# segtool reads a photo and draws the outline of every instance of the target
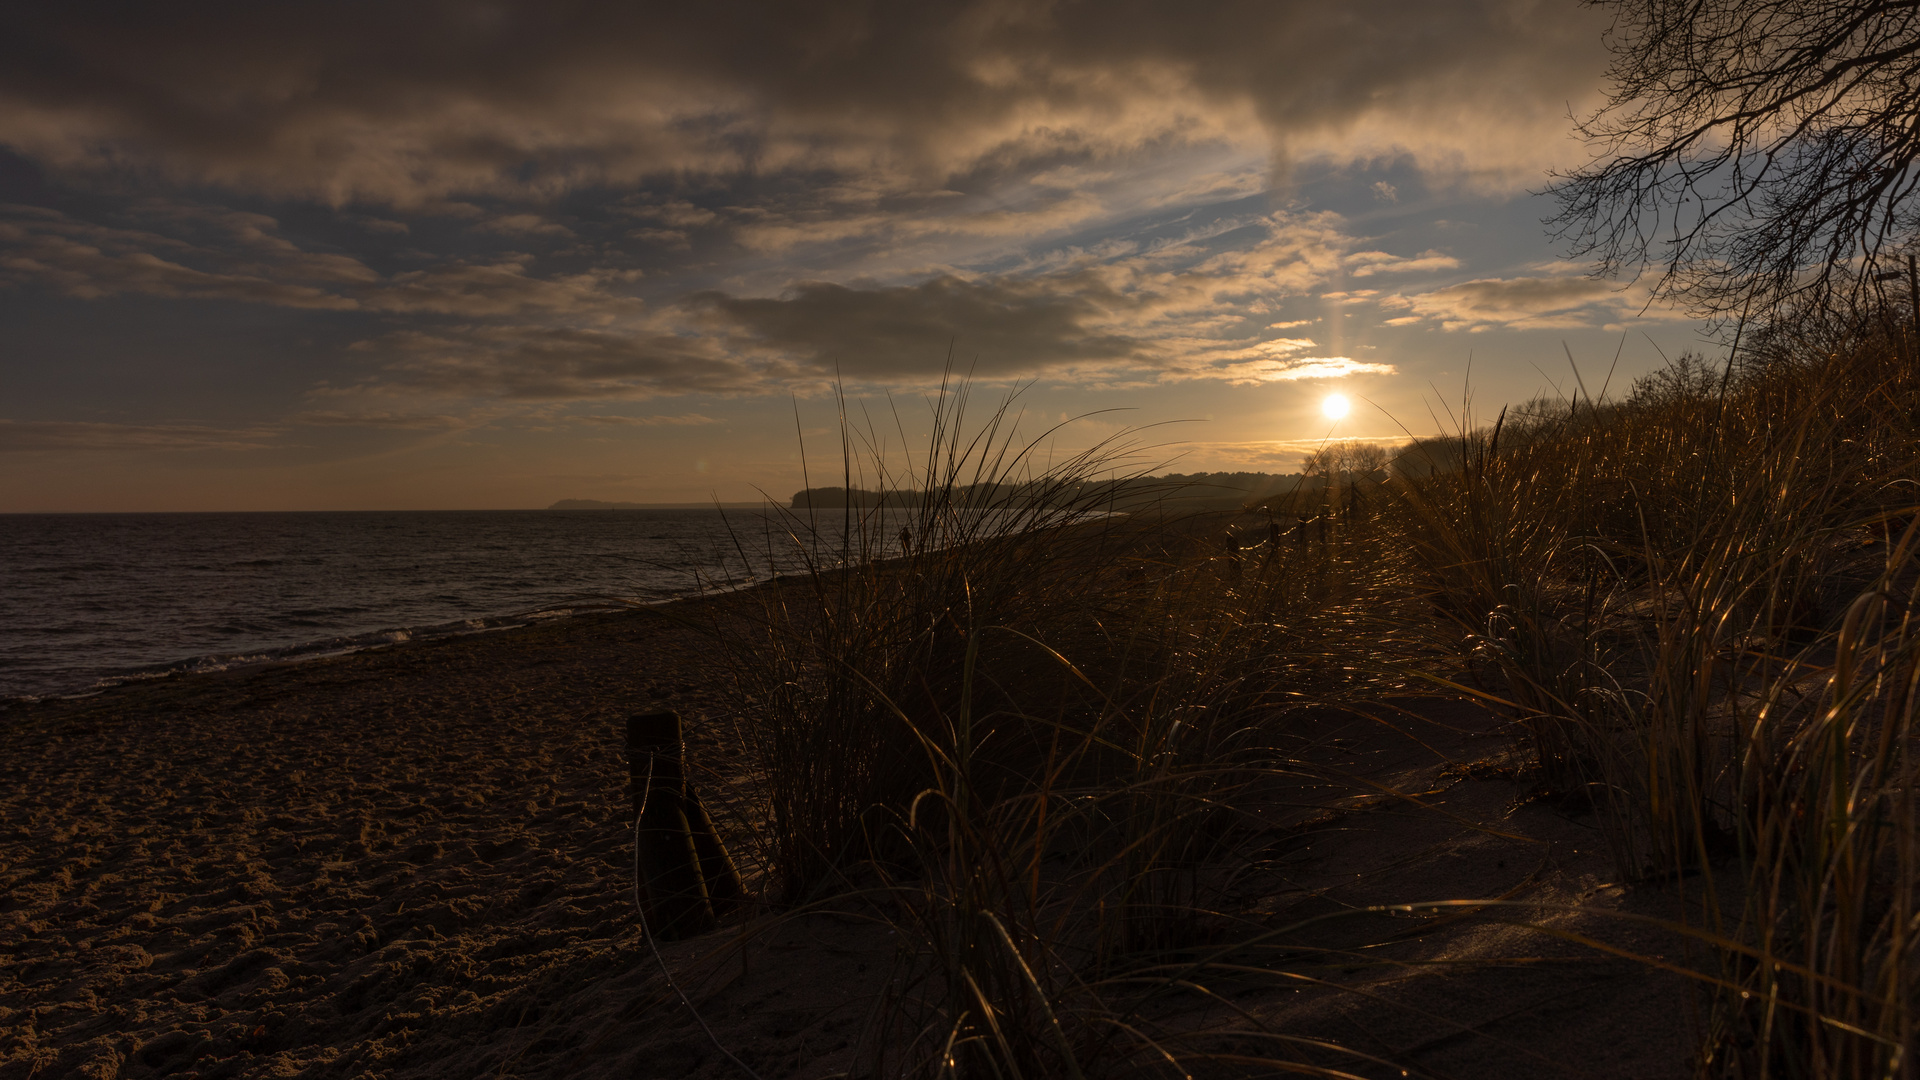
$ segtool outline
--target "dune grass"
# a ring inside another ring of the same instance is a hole
[[[1717,374],[1688,357],[1614,405],[1570,401],[1461,436],[1457,466],[1402,488],[1420,560],[1442,611],[1466,636],[1467,650],[1491,675],[1475,692],[1511,711],[1524,730],[1541,783],[1595,802],[1621,876],[1670,884],[1692,895],[1692,933],[1717,959],[1701,976],[1716,996],[1699,1066],[1708,1075],[1840,1077],[1904,1075],[1915,1035],[1916,823],[1912,798],[1916,675],[1914,490],[1920,395],[1910,344],[1874,325],[1830,320],[1822,352],[1779,338],[1741,369]]]
[[[898,976],[868,1018],[857,1046],[858,1075],[1073,1076],[1397,1070],[1331,1044],[1240,1020],[1224,1029],[1168,1022],[1154,1004],[1228,978],[1306,979],[1298,948],[1279,949],[1223,911],[1223,888],[1245,864],[1265,782],[1295,767],[1277,747],[1291,704],[1364,698],[1413,674],[1439,694],[1476,698],[1512,719],[1534,790],[1595,813],[1620,879],[1680,894],[1690,915],[1669,927],[1702,947],[1686,971],[1709,999],[1696,1067],[1706,1076],[1903,1076],[1915,1035],[1913,946],[1920,879],[1910,754],[1920,687],[1920,634],[1912,620],[1920,521],[1912,489],[1920,431],[1920,389],[1908,343],[1869,324],[1827,333],[1820,352],[1777,335],[1735,372],[1684,358],[1618,402],[1542,401],[1463,431],[1348,512],[1318,491],[1273,500],[1280,544],[1244,517],[1233,545],[1220,519],[1101,515],[1098,478],[1145,473],[1127,435],[1051,462],[1006,403],[972,424],[964,385],[935,400],[932,440],[909,460],[867,423],[843,423],[844,485],[904,495],[898,507],[799,511],[751,543],[797,550],[808,570],[760,590],[751,631],[731,633],[768,813],[756,852],[768,918],[831,904],[889,923],[903,942]],[[1292,518],[1332,519],[1339,543],[1296,535]],[[1436,641],[1459,649],[1451,665],[1429,665]]]
[[[740,535],[742,553],[807,568],[755,591],[750,628],[724,634],[748,697],[750,754],[766,795],[766,817],[754,831],[760,891],[777,914],[835,908],[888,922],[904,943],[898,974],[868,1020],[858,1046],[859,1075],[1069,1076],[1176,1070],[1217,1056],[1193,1030],[1156,1030],[1149,1002],[1196,977],[1196,959],[1223,946],[1219,890],[1244,859],[1247,790],[1283,768],[1262,725],[1276,708],[1353,681],[1369,650],[1351,634],[1375,593],[1398,593],[1380,566],[1371,515],[1350,549],[1275,552],[1258,529],[1230,552],[1218,517],[1188,518],[1171,511],[1185,492],[1169,488],[1163,505],[1120,515],[1105,514],[1114,479],[1138,479],[1152,462],[1132,432],[1047,460],[1052,431],[1022,434],[1012,398],[972,421],[965,384],[934,400],[929,443],[909,458],[865,421],[844,423],[840,469],[844,485],[899,497],[889,506],[789,510],[773,528]],[[1275,1033],[1274,1061],[1322,1072]]]

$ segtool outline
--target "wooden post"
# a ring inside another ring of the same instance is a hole
[[[680,717],[671,711],[631,716],[626,723],[626,744],[630,773],[630,793],[634,819],[640,817],[648,795],[649,779],[652,774],[654,752],[665,750],[673,760],[666,768],[682,775],[684,770],[680,762],[682,741]]]
[[[689,782],[687,790],[686,814],[700,869],[710,903],[716,915],[727,915],[744,897],[744,887],[739,874],[704,807],[693,793]]]
[[[739,874],[685,773],[683,735],[678,713],[662,712],[631,716],[626,731],[634,818],[639,822],[636,837],[636,866],[649,929],[664,939],[706,932],[713,927],[716,916],[726,914],[745,896]]]
[[[710,931],[716,921],[701,871],[699,856],[685,809],[686,797],[680,719],[675,712],[637,715],[628,719],[626,734],[635,821],[635,863],[642,913],[648,932],[660,940],[672,940]]]

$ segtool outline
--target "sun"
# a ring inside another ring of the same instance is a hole
[[[1350,403],[1344,395],[1336,394],[1331,394],[1324,399],[1321,406],[1322,411],[1327,418],[1337,420],[1346,417],[1350,410]]]

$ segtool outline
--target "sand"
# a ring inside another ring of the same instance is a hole
[[[692,763],[735,846],[750,851],[752,798],[747,770],[725,756],[734,720],[726,675],[703,640],[670,620],[644,613],[598,616],[291,665],[169,679],[72,701],[17,706],[0,715],[0,1077],[655,1077],[743,1075],[678,1004],[635,922],[621,725],[629,712],[668,706],[686,716]],[[1299,777],[1270,794],[1270,827],[1248,833],[1233,918],[1269,927],[1367,903],[1501,896],[1659,914],[1675,911],[1667,892],[1613,884],[1593,822],[1521,796],[1498,720],[1463,704],[1406,700],[1362,713],[1326,709],[1289,718]],[[1696,996],[1676,978],[1472,915],[1438,927],[1413,925],[1368,963],[1323,972],[1328,984],[1276,991],[1269,980],[1234,988],[1231,1010],[1210,999],[1172,999],[1151,1018],[1165,1029],[1271,1026],[1339,1041],[1440,1076],[1686,1076]],[[736,952],[755,911],[712,935],[663,948],[717,1039],[760,1076],[827,1076],[854,1066],[849,1050],[897,950],[883,927],[832,913],[779,923]],[[1557,924],[1684,961],[1674,940],[1597,915],[1562,916]],[[1380,796],[1381,786],[1423,794],[1417,802]]]
[[[651,1000],[630,898],[621,720],[637,704],[677,708],[687,716],[696,758],[721,714],[714,667],[700,640],[658,617],[621,615],[123,688],[88,699],[13,708],[0,722],[0,1077],[465,1075],[537,1073],[579,1050],[569,1025]]]

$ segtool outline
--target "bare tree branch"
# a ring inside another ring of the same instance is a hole
[[[1920,0],[1585,0],[1614,10],[1610,98],[1602,109],[1576,126],[1597,151],[1589,167],[1557,176],[1550,191],[1561,204],[1550,224],[1575,258],[1591,257],[1602,275],[1658,273],[1654,295],[1709,317],[1771,312],[1790,299],[1825,301],[1836,291],[1855,292],[1876,267],[1911,242],[1920,219]]]

